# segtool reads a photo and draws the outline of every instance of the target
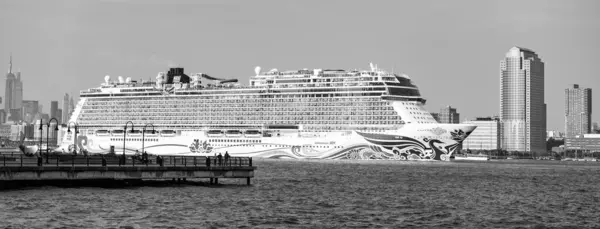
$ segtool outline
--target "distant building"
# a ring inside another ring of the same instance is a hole
[[[23,103],[22,117],[25,122],[32,123],[38,111],[39,102],[34,100],[24,100]]]
[[[546,105],[544,101],[544,63],[533,50],[517,47],[513,47],[506,54],[504,59],[500,61],[500,109],[501,135],[502,149],[510,151],[519,151],[542,152],[546,152]]]
[[[56,118],[58,121],[58,123],[63,123],[62,118],[63,111],[62,109],[58,109],[57,113]]]
[[[440,123],[439,114],[440,113],[431,113],[432,117],[439,123]]]
[[[49,127],[48,129],[48,124],[49,123],[45,122],[41,125],[42,129],[41,131],[39,130],[40,124],[40,120],[37,120],[34,124],[34,129],[33,138],[37,140],[40,140],[40,136],[42,139],[41,139],[44,145],[48,140],[50,144],[51,145],[55,145],[57,144],[58,136],[58,132],[56,129],[57,125],[55,121],[51,122]]]
[[[69,104],[70,102],[68,113],[68,119],[64,121],[67,122],[68,122],[75,109],[74,101],[72,96],[71,95],[70,100]]]
[[[596,152],[600,152],[600,134],[585,134],[578,136],[569,138],[565,138],[565,149],[568,150],[586,150]]]
[[[499,119],[495,118],[488,117],[486,118],[476,118],[475,120],[467,121],[463,122],[463,124],[469,124],[477,126],[477,127],[462,144],[462,149],[479,150],[496,150],[500,149],[500,124]]]
[[[20,110],[22,106],[23,89],[23,85],[21,79],[21,73],[17,72],[13,73],[12,68],[12,56],[11,54],[9,65],[8,73],[6,74],[5,93],[5,104],[4,109],[6,113],[10,113],[12,110],[16,109]]]
[[[580,135],[591,133],[592,129],[591,121],[592,105],[592,90],[589,88],[579,88],[580,85],[574,84],[572,88],[565,89],[565,133],[567,138],[571,138]]]
[[[547,130],[547,134],[546,138],[549,139],[549,138],[560,139],[564,137],[564,133],[558,131],[552,130],[548,131]]]
[[[440,108],[440,112],[438,115],[439,123],[451,123],[455,124],[460,123],[459,114],[456,109],[457,108],[453,108],[450,106],[448,106],[441,109]]]
[[[67,122],[65,121],[68,120],[69,116],[70,106],[70,98],[68,93],[65,93],[64,98],[63,96],[62,112],[63,110],[61,117],[61,123]]]
[[[53,118],[57,118],[57,119],[59,118],[58,113],[58,101],[51,101],[50,110],[50,119]]]

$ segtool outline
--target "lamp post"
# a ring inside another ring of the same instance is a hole
[[[143,128],[142,133],[142,155],[145,151],[144,152],[145,140],[145,136],[146,128],[149,126],[153,127],[152,128],[152,134],[156,134],[155,133],[154,125],[150,123],[146,124]]]
[[[40,134],[40,140],[39,151],[41,157],[42,155],[41,156],[42,152],[42,148],[43,132],[43,119],[40,119],[40,128],[39,126]]]
[[[51,122],[54,120],[56,123],[55,131],[58,131],[58,120],[55,118],[51,118],[47,124],[47,138],[46,155],[46,164],[50,163],[49,162],[49,131]]]
[[[132,121],[128,121],[125,125],[124,130],[123,147],[123,158],[125,158],[125,143],[127,128],[128,124],[132,123],[131,124],[131,132],[135,131],[134,130],[134,125]]]
[[[74,151],[76,154],[77,150],[77,143],[76,145],[77,134],[79,133],[78,128],[78,124],[76,122],[70,121],[72,122],[69,122],[67,126],[68,128],[67,132],[70,133],[71,133],[70,127],[72,123],[73,125],[74,123],[74,140],[73,138],[74,144]]]

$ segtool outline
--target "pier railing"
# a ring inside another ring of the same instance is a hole
[[[104,167],[243,167],[252,166],[252,157],[230,157],[226,159],[223,157],[220,158],[212,156],[161,156],[149,155],[145,158],[141,156],[131,156],[129,155],[124,157],[119,155],[106,156],[94,155],[90,156],[78,155],[49,155],[47,162],[45,156],[39,157],[35,156],[29,157],[19,153],[7,154],[0,155],[0,167],[30,167],[34,166],[47,167]]]

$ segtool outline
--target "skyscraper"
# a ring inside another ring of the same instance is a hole
[[[448,106],[440,109],[440,113],[438,114],[438,118],[440,123],[449,123],[458,124],[459,122],[459,112],[458,114],[456,108],[452,108],[451,106]]]
[[[35,117],[38,112],[38,105],[39,107],[38,101],[30,100],[24,100],[23,103],[22,116],[24,121],[31,123],[34,121]]]
[[[12,73],[12,56],[11,54],[8,71],[6,75],[5,99],[5,105],[4,109],[6,113],[11,113],[11,110],[15,110],[19,111],[21,109],[22,105],[23,89],[23,85],[21,80],[21,76],[20,72]],[[14,119],[20,119],[20,117],[11,117]]]
[[[567,138],[571,138],[577,135],[581,135],[589,133],[592,131],[591,119],[592,107],[592,90],[589,88],[579,88],[579,84],[574,84],[572,88],[565,89],[565,133]]]
[[[546,147],[545,137],[546,135],[546,105],[544,101],[544,64],[535,52],[528,49],[517,47],[513,47],[506,54],[505,59],[501,60],[500,65],[500,113],[502,144],[502,148],[509,151],[527,151],[546,152]]]
[[[50,110],[50,117],[49,117],[50,119],[53,118],[59,119],[58,114],[58,101],[51,101]]]
[[[69,99],[69,94],[67,93],[66,92],[63,98],[62,111],[62,121],[65,122],[66,122],[67,119],[68,121],[70,108]]]

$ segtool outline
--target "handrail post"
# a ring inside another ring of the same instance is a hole
[[[23,167],[23,155],[20,155],[20,167]]]
[[[72,167],[74,167],[75,154],[74,156],[73,154],[72,159]]]
[[[132,166],[135,167],[135,160],[132,156]],[[137,157],[137,156],[136,155],[136,157]]]
[[[86,156],[87,166],[88,168],[89,166],[89,157]]]
[[[5,168],[6,164],[5,157],[7,156],[3,155],[3,165]]]

